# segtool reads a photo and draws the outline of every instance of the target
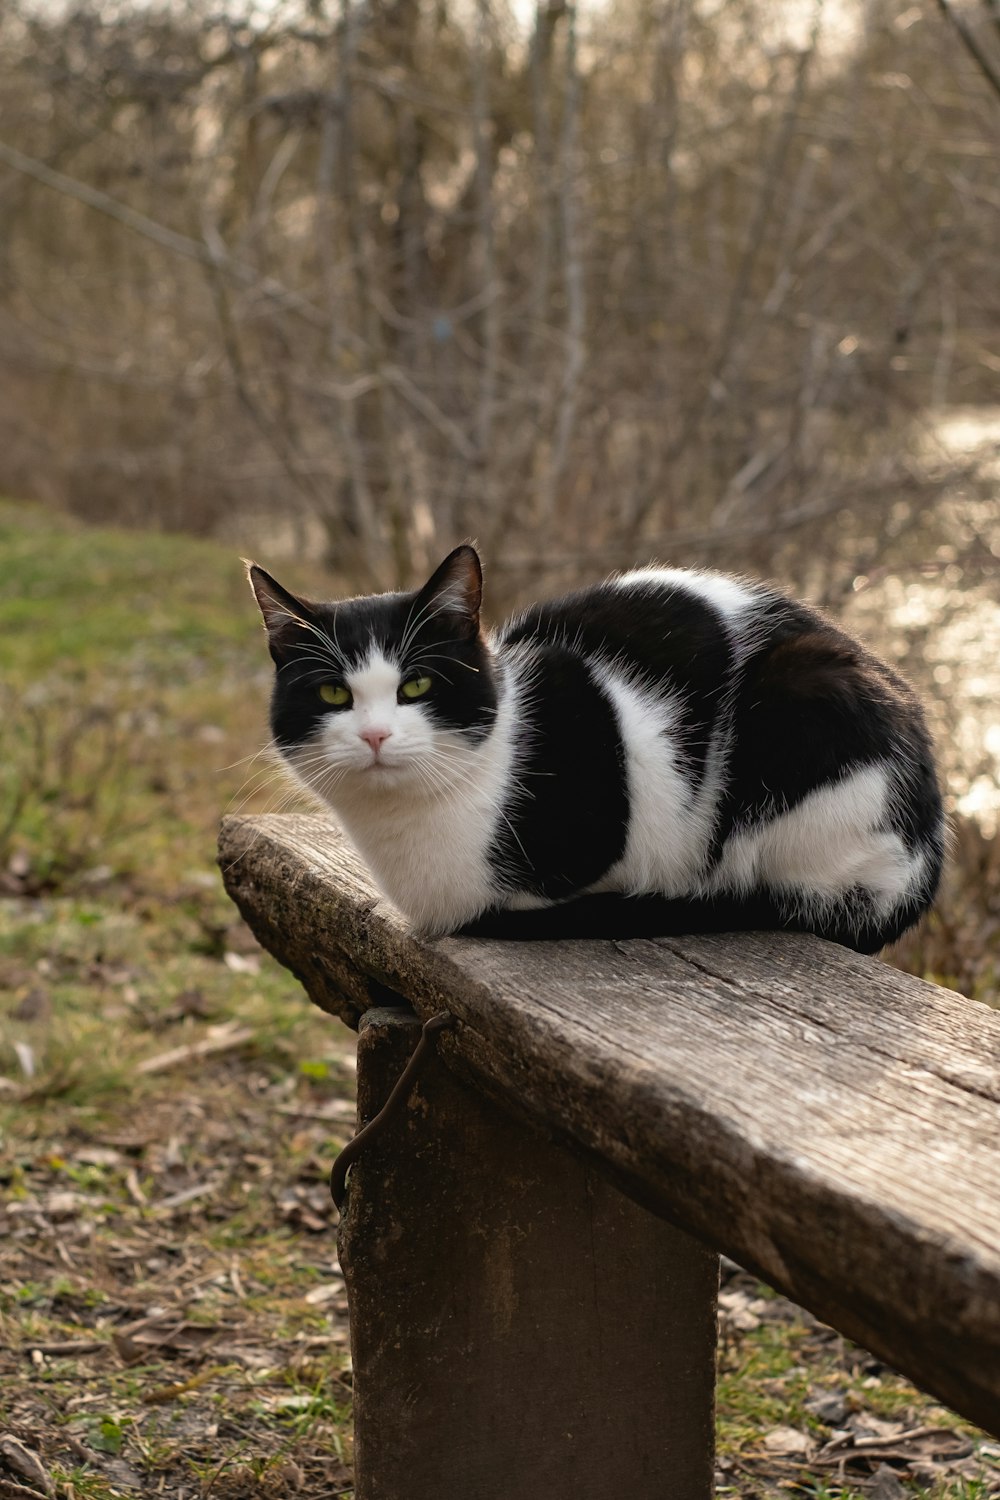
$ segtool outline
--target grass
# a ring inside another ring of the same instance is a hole
[[[0,907],[0,1348],[0,1427],[36,1455],[61,1500],[145,1494],[175,1497],[350,1496],[351,1384],[345,1301],[325,1180],[334,1153],[351,1132],[353,1040],[253,943],[221,889],[214,861],[217,818],[226,807],[274,805],[273,785],[254,758],[263,738],[270,667],[238,559],[225,549],[181,538],[85,529],[33,507],[0,504]],[[819,1394],[843,1398],[845,1417],[951,1430],[962,1424],[807,1316],[740,1276],[728,1283],[754,1309],[743,1329],[723,1321],[719,1394],[720,1493],[750,1499],[789,1493],[835,1500],[871,1493],[872,1466],[817,1467],[832,1427],[809,1409]],[[906,1494],[934,1500],[983,1500],[1000,1492],[998,1461],[974,1434],[972,1456],[943,1463],[929,1480],[918,1462],[896,1465]],[[791,1427],[807,1435],[809,1454],[789,1457],[768,1447],[768,1434]]]
[[[728,1270],[721,1301],[717,1432],[720,1472],[719,1495],[758,1496],[791,1493],[823,1500],[859,1500],[874,1488],[881,1497],[926,1496],[930,1500],[968,1500],[1000,1494],[1000,1447],[959,1417],[922,1394],[881,1362],[733,1267]],[[838,1441],[838,1433],[864,1437],[878,1446],[858,1449]],[[894,1483],[883,1477],[878,1489],[879,1467],[889,1468]]]
[[[0,546],[7,562],[0,588],[0,634],[4,688],[0,733],[0,831],[10,853],[16,836],[40,878],[62,878],[89,866],[153,877],[170,888],[193,871],[208,872],[216,814],[244,780],[230,769],[261,742],[261,709],[269,675],[239,561],[226,550],[173,537],[82,530],[25,507],[0,506]]]
[[[249,938],[221,888],[214,862],[215,829],[225,806],[273,802],[273,788],[246,763],[262,742],[269,670],[239,560],[226,550],[177,538],[86,530],[35,509],[0,504],[0,543],[6,562],[0,592],[0,986],[6,994],[0,1044],[0,1174],[5,1220],[0,1261],[1,1425],[37,1454],[60,1494],[99,1497],[132,1493],[246,1495],[349,1492],[350,1382],[344,1298],[324,1183],[330,1160],[351,1131],[352,1043]],[[159,1068],[156,1060],[214,1038],[222,1049],[199,1062]]]

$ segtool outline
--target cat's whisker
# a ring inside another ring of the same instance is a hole
[[[303,624],[307,630],[311,631],[317,638],[329,651],[333,659],[343,665],[344,658],[336,639],[331,637],[322,627],[310,621],[300,620],[299,623]]]
[[[331,771],[336,771],[341,779],[352,767],[348,764],[331,762],[330,758],[325,756],[311,759],[296,759],[293,763],[296,774],[304,781],[311,785],[314,778],[321,778]]]
[[[287,775],[287,771],[269,745],[254,756],[254,760],[263,755],[270,753],[272,757],[267,763],[257,765],[255,769],[248,772],[241,784],[231,795],[227,811],[240,811],[276,776]]]
[[[347,669],[343,662],[335,659],[327,653],[316,650],[303,650],[297,654],[294,662],[287,663],[278,671],[293,669],[296,679],[299,675],[302,662],[314,661],[319,663],[322,674],[327,676],[334,675],[342,675]]]
[[[405,653],[409,648],[412,641],[418,630],[443,615],[452,612],[449,606],[443,602],[438,608],[428,613],[431,600],[428,605],[418,616],[411,626],[405,630],[400,645],[400,652]]]
[[[337,632],[337,615],[339,606],[334,604],[332,613],[331,624],[333,643],[335,650],[342,661],[344,660],[343,654],[340,647]]]
[[[241,788],[229,801],[225,810],[227,815],[239,815],[249,808],[270,785],[267,780],[263,780],[250,787]]]
[[[214,774],[223,774],[241,767],[250,765],[264,756],[270,754],[274,755],[278,753],[273,742],[267,742],[256,750],[228,764],[214,768]]]
[[[432,596],[414,618],[413,612],[418,599],[415,599],[411,605],[403,630],[400,643],[400,652],[405,653],[416,632],[422,625],[443,612],[443,606],[439,607],[432,615],[428,613],[435,601]]]
[[[286,768],[277,768],[282,776],[283,789],[282,794],[269,803],[262,811],[263,815],[281,815],[296,808],[300,808],[306,803],[314,803],[317,799],[306,789],[290,778]],[[258,829],[249,843],[237,858],[243,858],[250,853],[264,834],[264,829]],[[241,809],[236,808],[233,815],[237,815]]]
[[[406,667],[406,671],[414,671],[423,663],[435,660],[444,660],[455,666],[459,666],[476,675],[480,675],[480,668],[473,666],[457,657],[444,655],[443,653],[437,653],[421,651],[417,660]],[[446,641],[437,644],[448,644]]]
[[[409,669],[409,673],[414,675],[426,669],[428,673],[446,682],[450,686],[454,686],[454,679],[448,675],[439,668],[432,668],[423,663],[415,664]]]

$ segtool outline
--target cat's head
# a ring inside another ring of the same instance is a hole
[[[331,803],[418,783],[427,791],[444,790],[463,753],[487,737],[496,715],[497,689],[492,659],[480,628],[482,577],[478,555],[470,545],[455,548],[420,590],[320,603],[292,595],[256,564],[249,564],[249,578],[263,616],[276,673],[271,708],[271,726],[278,750],[304,783]]]

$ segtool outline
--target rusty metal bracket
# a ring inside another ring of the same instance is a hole
[[[347,1176],[353,1164],[372,1140],[383,1133],[405,1106],[418,1078],[428,1059],[436,1034],[454,1025],[455,1017],[447,1012],[440,1012],[423,1023],[417,1045],[382,1108],[353,1138],[334,1160],[330,1176],[330,1193],[336,1207],[340,1212],[347,1192]]]

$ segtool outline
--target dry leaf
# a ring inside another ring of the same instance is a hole
[[[44,1468],[39,1457],[11,1434],[4,1434],[0,1439],[0,1455],[9,1468],[31,1482],[37,1489],[41,1489],[46,1496],[55,1496],[55,1486]]]
[[[846,1398],[841,1394],[833,1392],[818,1395],[804,1402],[804,1409],[825,1424],[832,1427],[841,1426],[848,1414],[849,1408]]]
[[[881,1463],[875,1473],[869,1493],[870,1500],[906,1500],[907,1492],[896,1472],[887,1465]]]
[[[176,996],[173,1003],[173,1010],[179,1016],[188,1016],[200,1019],[206,1018],[211,1012],[211,1006],[201,989],[195,988],[191,988],[180,991]]]
[[[305,1294],[304,1301],[311,1306],[322,1306],[344,1296],[345,1290],[343,1280],[340,1281],[317,1286]]]
[[[808,1434],[789,1427],[779,1427],[769,1430],[763,1437],[764,1447],[771,1453],[805,1458],[812,1450],[814,1445]]]
[[[39,988],[31,988],[9,1012],[11,1019],[23,1022],[33,1022],[48,1019],[52,1012],[52,1003],[48,992]]]
[[[95,1200],[81,1193],[69,1190],[53,1191],[46,1196],[42,1205],[43,1212],[49,1219],[62,1220],[76,1217],[89,1208],[93,1208]]]
[[[748,1308],[750,1299],[741,1291],[721,1292],[719,1296],[719,1306],[720,1318],[725,1326],[739,1332],[752,1332],[760,1326],[760,1318]]]
[[[180,1352],[197,1352],[229,1330],[225,1325],[209,1325],[192,1323],[168,1314],[164,1317],[147,1319],[112,1333],[112,1340],[124,1364],[136,1363],[138,1358],[147,1358],[149,1349],[159,1349]]]
[[[244,955],[230,951],[226,951],[223,956],[224,964],[234,973],[257,975],[260,971],[260,957],[255,954]]]
[[[14,1041],[13,1048],[23,1073],[29,1079],[35,1077],[36,1067],[34,1050],[29,1044],[22,1041]]]

